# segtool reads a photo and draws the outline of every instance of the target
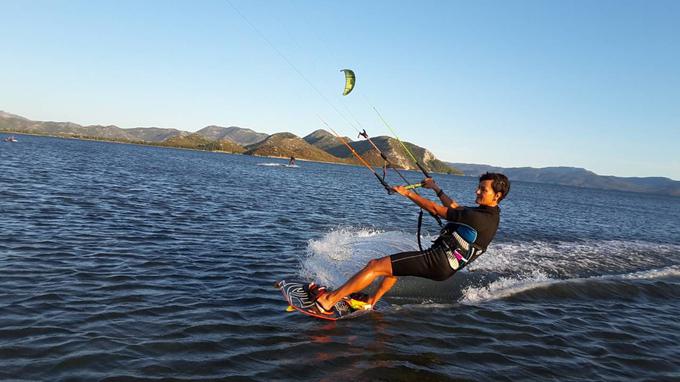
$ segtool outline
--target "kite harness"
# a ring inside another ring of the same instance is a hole
[[[477,231],[473,228],[465,224],[459,223],[449,223],[444,226],[440,232],[440,236],[435,241],[433,246],[438,246],[443,249],[446,254],[452,269],[457,270],[464,267],[473,261],[484,252],[484,249],[475,243],[477,236]]]

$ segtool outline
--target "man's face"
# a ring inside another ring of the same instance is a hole
[[[501,192],[495,193],[492,187],[493,180],[485,180],[480,182],[476,191],[476,198],[475,202],[480,205],[492,206],[496,206],[501,195]]]

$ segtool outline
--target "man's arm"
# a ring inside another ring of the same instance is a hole
[[[436,183],[433,178],[426,178],[421,182],[424,188],[432,189],[445,207],[456,208],[460,205],[456,201],[452,199],[447,195],[444,192]]]
[[[448,208],[442,205],[436,203],[428,199],[424,198],[413,192],[404,188],[404,186],[397,186],[392,189],[401,195],[406,197],[411,200],[420,207],[427,211],[431,213],[439,216],[446,219]]]

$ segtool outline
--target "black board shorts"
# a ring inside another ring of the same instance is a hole
[[[392,268],[392,274],[395,276],[415,276],[429,279],[437,281],[442,281],[447,279],[453,275],[456,271],[451,268],[446,254],[444,250],[435,246],[423,251],[414,251],[398,253],[390,256]]]

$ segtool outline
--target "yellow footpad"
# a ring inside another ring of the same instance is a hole
[[[357,310],[369,310],[373,307],[369,304],[366,302],[353,299],[348,299],[348,303],[352,309]]]

